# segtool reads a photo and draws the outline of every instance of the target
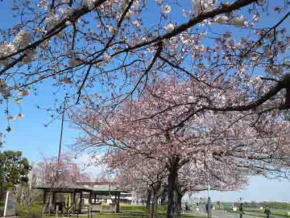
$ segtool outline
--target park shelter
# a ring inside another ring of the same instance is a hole
[[[109,199],[112,203],[109,202],[113,211],[118,213],[120,210],[120,196],[122,191],[117,186],[109,184],[95,185],[72,184],[66,183],[61,183],[57,184],[42,184],[36,186],[33,188],[43,190],[43,198],[44,212],[47,213],[56,212],[57,207],[59,211],[63,212],[68,209],[73,213],[82,213],[83,211],[87,211],[89,207],[96,205],[101,205],[101,203],[105,202]],[[71,195],[69,199],[71,208],[67,208],[66,203],[67,200],[64,198],[69,195]]]

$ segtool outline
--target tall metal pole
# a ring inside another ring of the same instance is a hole
[[[58,156],[58,167],[59,169],[61,154],[62,143],[63,133],[64,120],[65,116],[66,104],[66,99],[65,97],[64,103],[62,115],[61,124],[61,128],[59,141]]]
[[[208,199],[206,207],[207,207],[207,212],[208,218],[212,218],[212,203],[210,197],[210,190],[211,186],[210,188],[209,177],[209,173],[208,176],[208,190],[207,188],[208,195]]]

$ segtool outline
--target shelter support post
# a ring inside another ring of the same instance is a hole
[[[116,209],[116,213],[119,213],[120,211],[120,191],[117,195]]]
[[[79,204],[79,208],[78,209],[79,213],[81,213],[82,207],[82,200],[83,196],[82,195],[82,191],[80,191],[80,197]]]

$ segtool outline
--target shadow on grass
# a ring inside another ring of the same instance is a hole
[[[141,211],[123,211],[120,213],[112,213],[104,214],[106,213],[100,214],[95,214],[94,213],[93,218],[147,218],[151,217],[147,214]],[[198,215],[191,215],[187,214],[189,215],[183,215],[182,218],[205,218],[204,216]],[[165,212],[160,214],[158,214],[157,218],[166,218]],[[83,214],[79,216],[80,218],[84,217],[87,217],[87,215]],[[69,217],[74,218],[75,218],[78,216],[76,215],[72,215]],[[54,218],[51,216],[49,217],[44,217],[47,218]],[[60,215],[59,217],[61,217]]]
[[[120,208],[121,212],[119,213],[113,213],[109,211],[109,207],[105,205],[103,206],[102,207],[102,213],[97,213],[93,215],[93,218],[150,218],[149,212],[144,205],[134,205],[122,204]],[[158,214],[157,218],[166,218],[166,207],[161,205],[158,209]],[[204,218],[206,217],[195,213],[194,214],[190,214],[182,215],[182,218]],[[79,215],[79,217],[80,218],[88,217],[88,215],[86,214],[81,214],[83,215]],[[74,218],[78,217],[77,215],[72,215],[69,217]],[[46,218],[56,218],[52,216],[48,217],[43,217]],[[59,218],[63,217],[60,214]]]

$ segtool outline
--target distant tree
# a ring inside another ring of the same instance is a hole
[[[89,176],[85,173],[81,171],[84,170],[80,168],[79,165],[72,160],[72,156],[67,153],[62,155],[59,162],[58,163],[57,157],[45,158],[41,161],[35,164],[32,169],[32,174],[36,181],[36,183],[42,183],[51,184],[52,186],[56,183],[73,183],[87,181],[85,182],[90,181],[90,180]]]
[[[1,197],[3,197],[4,192],[9,188],[13,188],[14,186],[23,182],[28,182],[28,174],[31,169],[31,167],[27,159],[23,157],[22,156],[22,152],[18,151],[2,151],[4,152],[0,152],[0,187]]]
[[[74,162],[71,154],[67,153],[61,155],[59,161],[57,157],[45,158],[45,157],[39,162],[35,164],[32,169],[32,176],[35,182],[35,186],[45,185],[49,187],[49,190],[44,207],[43,208],[43,212],[48,210],[50,214],[50,209],[52,205],[51,200],[53,197],[52,189],[55,187],[60,187],[65,185],[72,184],[78,182],[86,182],[90,181],[90,177],[86,173],[82,172],[85,169],[81,169],[78,164]]]
[[[138,196],[146,197],[146,208],[150,210],[150,217],[155,217],[157,210],[157,203],[158,199],[161,195],[166,182],[167,175],[166,166],[161,162],[154,159],[149,159],[145,158],[141,155],[135,155],[134,152],[129,152],[125,150],[111,149],[104,157],[104,163],[107,164],[108,169],[113,170],[116,176],[116,180],[121,187],[126,190],[134,191]]]

